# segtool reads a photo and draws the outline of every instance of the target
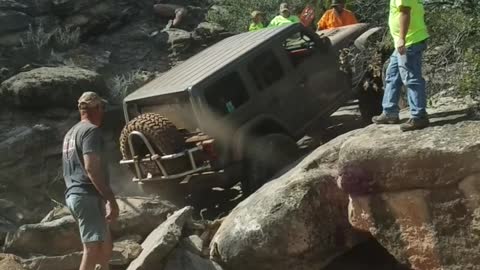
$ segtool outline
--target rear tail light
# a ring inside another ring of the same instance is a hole
[[[214,160],[218,159],[218,155],[215,150],[215,146],[213,138],[212,140],[210,140],[202,141],[200,144],[202,147],[204,153],[208,156],[209,160]]]

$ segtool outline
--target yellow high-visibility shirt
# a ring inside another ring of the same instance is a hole
[[[252,22],[249,27],[249,31],[255,31],[265,28],[265,27],[262,22],[255,24],[257,23]]]
[[[424,18],[425,11],[423,4],[424,0],[391,0],[390,5],[389,26],[391,34],[394,37],[395,45],[400,37],[400,14],[401,16],[400,8],[401,6],[405,7],[409,7],[411,9],[410,20],[410,24],[406,36],[405,40],[405,44],[407,47],[413,44],[426,40],[429,36]]]
[[[280,15],[279,15],[272,19],[272,20],[269,25],[269,27],[274,27],[286,25],[300,22],[300,19],[296,16],[293,15],[287,18],[284,17]]]

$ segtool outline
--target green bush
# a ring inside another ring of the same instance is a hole
[[[218,23],[230,31],[235,32],[243,32],[247,30],[251,20],[250,15],[253,10],[259,10],[266,13],[266,23],[278,15],[278,10],[281,3],[286,2],[290,4],[294,12],[300,13],[305,6],[307,1],[303,0],[293,0],[289,1],[281,0],[265,0],[261,1],[257,0],[223,0],[219,6],[210,10],[207,16],[209,21]]]
[[[475,98],[480,98],[480,51],[475,52],[472,50],[467,50],[464,56],[465,61],[464,68],[462,71],[462,76],[460,82],[460,94],[465,95],[469,95]]]
[[[425,54],[424,60],[429,79],[428,89],[431,95],[452,86],[460,94],[480,95],[480,72],[479,67],[480,41],[480,0],[431,0],[425,1],[426,17],[426,22],[431,36],[428,42],[429,48]],[[211,9],[208,15],[209,20],[217,23],[234,32],[242,32],[246,30],[250,22],[250,12],[254,10],[260,10],[266,13],[266,20],[270,20],[278,14],[278,8],[282,0],[217,0],[217,6]],[[355,13],[359,21],[385,27],[385,37],[382,46],[392,46],[393,42],[388,32],[388,23],[389,1],[368,0],[356,1],[347,1],[347,8]],[[319,20],[320,16],[329,6],[332,1],[326,0],[322,1],[294,0],[288,2],[299,13],[308,2],[315,4],[317,14],[315,22]]]

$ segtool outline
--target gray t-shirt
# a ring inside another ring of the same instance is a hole
[[[104,156],[104,144],[102,134],[100,128],[88,122],[80,122],[69,130],[65,136],[63,144],[63,174],[66,186],[65,196],[66,198],[71,194],[87,194],[100,196],[98,192],[89,178],[85,170],[84,164],[83,155],[93,153],[100,155],[102,164],[101,163],[101,168],[103,168],[107,183],[108,183],[108,173]]]

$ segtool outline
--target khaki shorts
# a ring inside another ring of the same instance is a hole
[[[71,194],[66,200],[67,206],[78,223],[81,239],[83,243],[98,242],[103,242],[106,238],[108,226],[105,217],[105,203],[100,197],[93,195],[79,195]]]

